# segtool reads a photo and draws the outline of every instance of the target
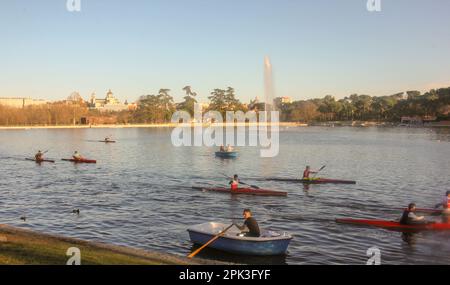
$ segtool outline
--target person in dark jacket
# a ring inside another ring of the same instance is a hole
[[[234,224],[246,237],[259,237],[260,235],[260,231],[259,226],[255,218],[253,217],[250,209],[246,209],[243,211],[243,215],[245,220],[243,225],[241,226]]]

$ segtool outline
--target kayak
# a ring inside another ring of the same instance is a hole
[[[404,231],[414,231],[437,230],[450,230],[450,223],[433,223],[433,222],[421,224],[409,225],[400,224],[398,221],[376,220],[357,219],[336,219],[336,223],[351,224],[356,225],[377,227],[391,230]]]
[[[347,180],[333,179],[320,178],[302,179],[279,178],[278,178],[266,178],[263,180],[271,181],[290,182],[294,183],[315,184],[356,184],[356,181]]]
[[[226,252],[243,255],[268,256],[281,255],[285,254],[292,238],[292,236],[285,232],[281,233],[265,230],[261,230],[261,237],[247,237],[239,235],[241,231],[235,227],[231,227],[225,234],[209,245],[209,247]],[[193,226],[187,229],[192,243],[202,245],[206,243],[226,228],[229,225],[215,222],[210,222]]]
[[[239,188],[235,190],[231,190],[230,188],[224,188],[204,187],[191,187],[194,189],[205,191],[219,192],[223,193],[234,194],[255,195],[266,196],[287,196],[287,192],[276,191],[264,189],[246,188]]]
[[[116,143],[116,141],[111,141],[113,140],[108,141],[104,140],[100,140],[97,142],[110,143]]]
[[[53,160],[49,160],[45,159],[39,160],[28,158],[26,158],[26,160],[31,161],[33,161],[37,163],[47,162],[51,163],[55,163],[55,161]]]
[[[238,152],[232,151],[228,152],[224,151],[217,151],[219,152],[215,152],[215,154],[217,157],[226,158],[236,158],[238,156]]]
[[[94,163],[98,162],[96,160],[82,159],[78,160],[72,159],[62,159],[62,161],[68,161],[76,163]]]

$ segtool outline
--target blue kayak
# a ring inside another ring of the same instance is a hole
[[[234,151],[229,152],[223,151],[217,151],[219,152],[215,152],[215,154],[217,157],[226,158],[236,158],[238,156],[238,152]]]
[[[212,248],[223,251],[241,255],[267,256],[282,255],[286,254],[292,236],[286,233],[280,233],[269,231],[262,231],[261,237],[245,237],[239,235],[240,231],[236,227],[232,227],[222,236],[208,246]],[[226,228],[228,225],[221,223],[211,222],[193,226],[187,229],[191,240],[195,244],[202,245],[206,243]]]

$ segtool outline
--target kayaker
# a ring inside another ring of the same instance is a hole
[[[239,179],[237,174],[235,174],[233,178],[229,183],[231,186],[231,190],[234,191],[232,190],[237,190],[239,187]]]
[[[38,161],[42,161],[44,159],[43,155],[44,155],[41,151],[40,149],[35,155],[35,160]]]
[[[310,179],[310,174],[314,174],[318,173],[315,171],[311,171],[311,170],[310,166],[306,166],[306,167],[303,173],[303,179],[308,180]]]
[[[243,214],[245,220],[243,225],[242,226],[236,225],[238,224],[233,223],[240,231],[241,229],[241,234],[244,234],[244,236],[249,237],[259,237],[260,235],[260,231],[259,226],[255,218],[253,218],[252,214],[250,209],[244,209]]]
[[[446,212],[450,210],[450,191],[447,191],[445,195],[442,200],[442,202],[436,205],[435,208],[443,207]]]
[[[412,204],[409,204],[407,209],[404,211],[400,220],[400,224],[407,225],[416,224],[420,224],[427,223],[424,216],[418,216],[415,214],[416,208],[416,204],[414,203],[410,203]]]
[[[104,140],[105,142],[109,142],[110,140],[109,136],[108,138],[107,136]]]
[[[73,155],[73,159],[78,160],[78,161],[83,159],[83,158],[79,152],[77,151],[75,151]]]

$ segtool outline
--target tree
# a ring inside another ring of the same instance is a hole
[[[213,111],[211,110],[220,112],[225,119],[226,111],[240,111],[238,110],[244,111],[245,109],[238,99],[235,98],[235,92],[232,87],[228,87],[226,90],[220,89],[214,89],[211,94],[208,98],[210,100],[210,104],[208,110]]]
[[[181,90],[185,91],[186,95],[184,98],[184,102],[180,103],[178,108],[179,110],[183,110],[189,112],[191,115],[192,116],[194,115],[194,111],[195,103],[197,103],[196,99],[194,98],[198,95],[196,94],[198,93],[192,92],[191,86],[186,86]]]

